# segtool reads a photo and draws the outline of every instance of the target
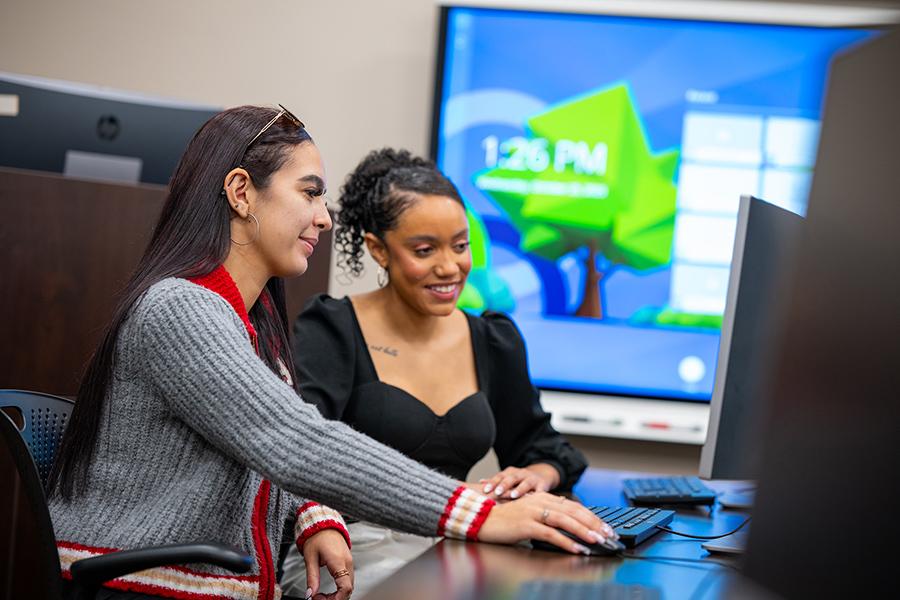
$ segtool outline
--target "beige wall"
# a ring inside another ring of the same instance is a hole
[[[427,152],[432,96],[432,84],[437,25],[437,0],[259,0],[254,2],[226,0],[75,0],[3,0],[0,16],[0,70],[80,82],[221,106],[249,103],[284,103],[306,121],[327,162],[331,191],[336,191],[342,178],[368,150],[385,145],[402,146],[421,153]],[[844,2],[856,6],[900,6],[900,0]],[[657,0],[655,4],[664,7],[685,4],[676,0]],[[603,0],[581,4],[603,7]],[[553,7],[553,0],[542,3]],[[778,4],[797,4],[788,0]]]
[[[400,145],[424,152],[429,120],[435,20],[432,3],[420,0],[345,1],[271,0],[253,2],[222,0],[84,0],[66,3],[55,0],[4,0],[0,25],[0,70],[76,81],[221,106],[249,103],[284,103],[305,120],[321,148],[332,176],[332,188],[366,151],[380,144]]]
[[[321,149],[329,171],[331,192],[336,192],[343,177],[368,150],[388,144],[426,153],[429,134],[437,11],[434,0],[268,0],[234,2],[229,0],[4,0],[0,12],[0,70],[85,83],[220,106],[248,103],[283,103],[305,120]],[[574,441],[590,456],[592,464],[661,472],[697,472],[698,447],[579,438]],[[368,278],[348,289],[355,292],[374,285],[371,269]],[[856,6],[900,6],[900,1],[851,3]],[[340,295],[349,290],[332,282],[332,293]],[[660,0],[657,5],[678,6],[678,0]]]

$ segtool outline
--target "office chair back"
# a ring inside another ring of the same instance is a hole
[[[0,410],[0,472],[3,482],[0,486],[0,578],[0,599],[41,598],[56,600],[62,596],[59,560],[50,516],[37,468],[17,426],[10,417]]]
[[[18,390],[0,390],[0,408],[16,408],[20,413],[25,426],[19,432],[27,445],[37,467],[41,485],[45,487],[54,460],[55,454],[75,403],[67,399],[38,392]]]
[[[62,598],[61,570],[54,531],[44,492],[45,483],[57,448],[73,405],[69,400],[45,394],[13,390],[0,390],[0,408],[17,408],[25,424],[21,429],[10,415],[0,409],[0,549],[0,600],[31,598],[58,600]],[[72,579],[82,586],[81,597],[93,598],[97,587],[103,582],[144,569],[192,563],[209,563],[237,573],[246,573],[253,565],[253,558],[248,554],[223,545],[199,541],[191,543],[149,547],[114,552],[74,562],[71,568]]]

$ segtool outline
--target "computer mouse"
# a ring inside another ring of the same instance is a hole
[[[570,539],[586,547],[590,550],[590,555],[599,556],[607,556],[616,555],[624,551],[627,547],[621,542],[614,539],[607,539],[602,543],[587,543],[577,536],[563,529],[556,529],[561,533]],[[544,541],[543,540],[531,540],[531,544],[534,549],[546,550],[558,552],[566,552],[565,550],[557,546]]]

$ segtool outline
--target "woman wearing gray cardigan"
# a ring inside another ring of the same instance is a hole
[[[338,422],[325,420],[314,406],[297,401],[281,278],[304,273],[321,231],[332,227],[324,201],[325,179],[321,157],[302,123],[288,111],[246,106],[226,110],[209,120],[192,139],[171,180],[169,194],[150,244],[122,296],[111,323],[84,376],[50,482],[50,505],[64,577],[73,561],[117,549],[208,540],[232,546],[253,556],[255,564],[249,575],[238,576],[206,564],[151,569],[106,583],[106,597],[235,598],[273,599],[280,596],[273,565],[287,515],[296,516],[295,538],[307,562],[327,566],[338,587],[332,598],[348,599],[354,575],[342,513],[411,533],[502,543],[541,538],[575,554],[587,550],[555,529],[563,528],[588,543],[612,534],[604,523],[579,504],[539,492],[513,502],[498,504],[452,479],[433,471]],[[307,598],[318,592],[318,568],[313,568]]]

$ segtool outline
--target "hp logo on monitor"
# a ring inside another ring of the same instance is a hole
[[[115,139],[118,135],[120,130],[120,123],[118,118],[113,115],[107,114],[100,117],[97,123],[97,133],[100,139],[111,141]]]

